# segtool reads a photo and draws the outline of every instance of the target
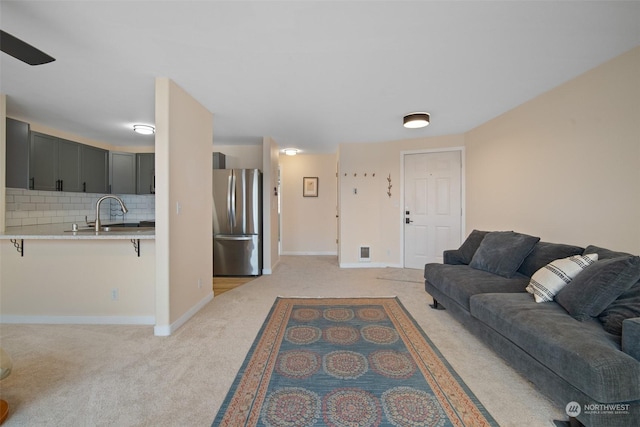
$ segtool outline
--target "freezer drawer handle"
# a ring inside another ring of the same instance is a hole
[[[253,239],[253,237],[251,236],[218,236],[214,238],[216,239],[214,240],[218,240],[237,241],[248,241]]]

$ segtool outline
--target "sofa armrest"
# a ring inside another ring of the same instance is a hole
[[[623,351],[640,361],[640,317],[625,319],[622,325],[622,339],[621,346]]]
[[[453,265],[466,265],[465,259],[461,251],[457,249],[447,250],[443,251],[443,263]]]

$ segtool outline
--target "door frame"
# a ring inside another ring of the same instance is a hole
[[[459,152],[461,163],[461,191],[460,195],[461,199],[460,234],[460,244],[465,240],[466,234],[466,182],[465,175],[466,177],[465,146],[450,147],[429,149],[407,150],[400,152],[400,205],[398,222],[400,225],[399,229],[400,235],[400,265],[405,269],[405,238],[404,231],[405,193],[406,189],[405,184],[405,161],[407,155],[420,154],[426,154],[444,152]]]

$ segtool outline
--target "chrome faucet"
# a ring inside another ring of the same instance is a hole
[[[128,210],[123,201],[119,197],[112,195],[105,195],[98,199],[96,206],[96,211],[95,230],[97,234],[101,229],[100,210],[100,206],[102,202],[106,199],[115,199],[120,203],[123,213],[127,214]]]

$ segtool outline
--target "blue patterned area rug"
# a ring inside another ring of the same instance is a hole
[[[497,426],[497,424],[449,365],[397,298],[277,298],[214,421],[213,426],[258,426],[281,427],[325,426],[348,427],[393,426]]]

